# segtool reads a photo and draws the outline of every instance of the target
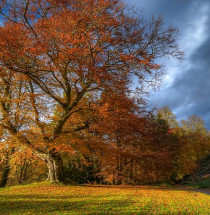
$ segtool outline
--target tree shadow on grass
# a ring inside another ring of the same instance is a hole
[[[132,208],[133,201],[126,199],[118,200],[104,199],[100,201],[99,198],[102,196],[97,196],[97,199],[91,199],[89,195],[88,198],[84,196],[76,197],[69,196],[59,197],[51,197],[35,195],[6,195],[6,198],[0,195],[0,214],[3,215],[22,214],[20,215],[29,214],[75,214],[73,215],[82,214],[96,214],[100,215],[111,214],[136,214],[137,212],[135,209],[131,210]],[[140,210],[150,210],[150,208],[145,208],[141,207]]]

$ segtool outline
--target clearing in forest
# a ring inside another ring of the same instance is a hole
[[[124,186],[76,186],[54,185],[43,183],[28,185],[11,187],[0,189],[0,214],[11,214],[9,215],[18,214],[69,214],[150,214],[210,214],[210,195],[204,193],[196,192],[190,188],[186,190],[180,188],[166,187],[158,187],[146,186],[140,187]]]

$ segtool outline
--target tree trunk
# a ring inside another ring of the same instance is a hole
[[[10,170],[10,168],[9,164],[6,164],[3,170],[2,178],[0,182],[0,187],[5,187],[7,183]]]
[[[59,153],[57,152],[52,152],[52,151],[47,155],[46,160],[46,161],[48,169],[48,180],[52,182],[63,182],[64,180],[63,168],[63,164],[62,159]]]
[[[2,176],[0,183],[0,187],[5,187],[7,183],[9,177],[10,167],[9,161],[10,159],[10,155],[14,153],[15,149],[13,147],[10,152],[7,152],[5,165],[4,166]]]
[[[130,169],[130,177],[129,175],[130,179],[130,182],[133,183],[133,159],[131,160]]]
[[[117,159],[117,184],[120,185],[122,184],[122,160],[120,156],[118,156]]]

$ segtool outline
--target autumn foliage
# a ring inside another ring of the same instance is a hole
[[[82,156],[84,160],[97,160],[106,178],[112,177],[114,183],[122,183],[122,178],[129,175],[131,182],[135,171],[136,181],[141,181],[141,166],[149,167],[145,173],[149,178],[152,173],[149,169],[160,169],[159,167],[164,165],[165,160],[170,159],[173,153],[174,134],[170,135],[167,127],[158,124],[145,109],[144,95],[149,87],[156,87],[162,76],[162,65],[159,59],[165,56],[171,56],[180,58],[182,54],[179,50],[176,41],[178,30],[172,26],[165,28],[161,17],[153,18],[149,22],[135,14],[132,9],[127,9],[120,0],[28,0],[24,1],[16,0],[5,0],[0,2],[0,12],[3,23],[0,27],[0,124],[2,135],[1,142],[12,148],[11,141],[20,151],[16,154],[21,156],[22,150],[29,150],[31,154],[47,164],[48,172],[48,180],[53,181],[64,181],[64,175],[63,168],[68,156]],[[160,171],[157,177],[162,177],[164,170]],[[173,163],[169,163],[165,168],[170,168]]]

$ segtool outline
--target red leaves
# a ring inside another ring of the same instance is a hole
[[[119,149],[117,138],[135,152],[135,139],[148,131],[148,125],[144,118],[141,107],[145,102],[138,104],[134,98],[134,90],[130,88],[134,80],[142,84],[135,96],[141,98],[145,91],[143,83],[150,79],[155,86],[158,78],[160,66],[154,62],[160,56],[170,55],[177,51],[171,42],[174,36],[172,27],[168,30],[171,36],[167,36],[167,28],[164,32],[159,28],[161,20],[154,20],[149,24],[145,21],[127,13],[122,3],[117,0],[45,0],[17,1],[13,0],[1,2],[2,9],[1,13],[5,20],[3,25],[0,29],[0,60],[2,68],[5,72],[1,74],[0,80],[3,85],[3,92],[0,102],[3,106],[4,122],[9,133],[15,136],[20,143],[36,151],[43,158],[50,150],[65,151],[73,151],[70,146],[81,146],[76,149],[81,150],[91,144],[108,151],[114,148]]]

